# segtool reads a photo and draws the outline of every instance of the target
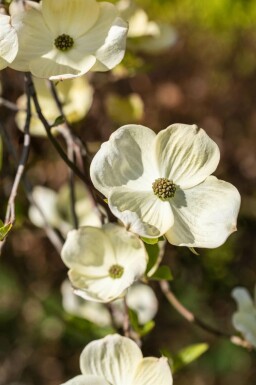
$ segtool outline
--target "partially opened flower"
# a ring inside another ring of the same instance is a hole
[[[102,327],[112,326],[112,320],[109,312],[105,304],[86,300],[75,294],[74,290],[68,280],[65,280],[61,286],[62,300],[63,307],[67,313],[69,313],[85,319]],[[155,294],[152,288],[146,284],[136,283],[128,289],[126,297],[126,302],[129,308],[135,311],[138,317],[139,324],[144,324],[152,320],[156,315],[158,308],[158,302]],[[112,317],[113,315],[115,325],[122,327],[126,311],[123,298],[112,301]]]
[[[79,296],[75,295],[74,290],[68,280],[65,280],[61,286],[62,299],[62,303],[64,310],[68,313],[85,319],[101,327],[110,327],[112,324],[111,316],[109,311],[106,306],[102,303],[91,301],[85,300]]]
[[[138,318],[139,324],[144,324],[148,322],[154,318],[157,312],[158,308],[158,302],[155,294],[153,289],[149,286],[145,284],[139,283],[134,285],[128,290],[127,299],[127,303],[128,307],[136,311]]]
[[[22,71],[30,71],[35,77],[54,79],[62,79],[80,76],[90,70],[95,71],[106,71],[117,65],[122,59],[124,55],[127,30],[127,23],[120,18],[114,5],[106,2],[98,2],[94,0],[42,0],[40,4],[26,0],[23,11],[17,10],[15,6],[11,6],[12,22],[17,30],[20,48],[12,68]]]
[[[28,215],[33,224],[39,227],[45,227],[45,220],[51,226],[56,228],[64,235],[73,228],[72,223],[72,216],[69,202],[70,198],[69,185],[63,185],[58,193],[52,189],[42,186],[35,186],[32,192],[32,197],[35,204],[30,206]],[[99,227],[101,226],[101,222],[99,210],[95,207],[88,191],[84,187],[77,183],[76,188],[76,195],[75,210],[77,214],[78,220],[80,226],[90,225]]]
[[[253,301],[249,293],[246,289],[241,287],[236,287],[232,292],[232,297],[237,301],[238,310],[233,314],[232,321],[235,328],[244,335],[245,339],[249,342],[256,348],[256,286],[255,289],[255,297]]]
[[[217,168],[220,156],[217,144],[213,142],[203,130],[194,125],[174,124],[162,131],[157,135],[147,127],[136,125],[129,125],[119,128],[101,148],[95,156],[91,165],[91,178],[96,188],[107,197],[110,208],[114,215],[122,221],[127,228],[141,236],[151,238],[155,238],[164,234],[169,242],[175,245],[193,247],[217,247],[224,243],[228,236],[236,230],[236,221],[240,204],[240,196],[235,186],[209,175]]]
[[[69,123],[74,123],[84,118],[91,106],[93,98],[93,90],[84,76],[82,77],[60,82],[59,81],[56,87],[63,107],[63,111]],[[56,119],[60,114],[59,110],[53,99],[52,94],[46,80],[37,78],[35,78],[34,83],[40,106],[45,117],[52,126]],[[18,98],[17,103],[19,110],[15,118],[17,125],[20,130],[24,130],[26,115],[27,97],[25,93]],[[30,134],[38,136],[47,136],[44,126],[37,116],[34,105],[32,103],[32,117],[30,123]],[[53,127],[52,132],[55,131]]]
[[[147,261],[147,254],[142,241],[133,234],[126,231],[123,227],[113,224],[106,224],[102,228],[84,227],[69,232],[61,253],[62,259],[69,269],[69,277],[72,284],[75,289],[75,293],[81,296],[85,299],[102,302],[109,302],[125,294],[126,289],[130,286],[143,275],[146,269]]]
[[[144,358],[141,351],[135,342],[126,337],[115,334],[109,335],[102,339],[94,341],[88,344],[83,351],[80,357],[80,367],[82,374],[65,383],[64,385],[172,385],[172,375],[166,358],[162,357],[161,358],[149,357]]]
[[[177,33],[172,26],[166,23],[155,21],[149,20],[147,13],[143,9],[139,7],[131,0],[122,0],[117,3],[118,10],[120,10],[121,16],[129,22],[128,41],[128,46],[133,49],[143,51],[149,53],[156,53],[163,50],[168,48],[176,43],[177,39]]]
[[[10,65],[15,58],[17,54],[18,50],[18,40],[17,36],[16,31],[12,26],[10,16],[6,15],[0,14],[0,26],[1,24],[0,33],[0,70]]]

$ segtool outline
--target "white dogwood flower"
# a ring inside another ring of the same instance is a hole
[[[255,289],[254,302],[252,299],[247,289],[240,287],[238,287],[232,290],[232,297],[236,300],[238,308],[237,312],[235,312],[232,318],[232,322],[236,330],[242,333],[247,341],[250,342],[256,349],[256,286]]]
[[[56,228],[65,236],[73,228],[72,223],[72,216],[69,203],[70,195],[69,186],[64,184],[58,192],[43,186],[35,186],[32,192],[32,196],[34,203],[29,208],[28,214],[32,223],[38,227],[45,227],[45,221],[51,226]],[[75,210],[77,214],[78,221],[80,226],[92,225],[91,226],[101,227],[101,221],[99,209],[95,206],[89,193],[82,185],[78,184],[76,186],[76,195],[77,199],[75,203]]]
[[[124,295],[127,288],[143,275],[146,269],[147,261],[148,257],[142,241],[133,234],[126,231],[123,227],[113,224],[106,224],[101,228],[89,227],[84,227],[69,232],[61,253],[62,258],[64,262],[69,269],[69,277],[71,282],[75,289],[75,293],[86,299],[101,302],[108,302]]]
[[[177,40],[177,33],[171,25],[161,22],[149,20],[147,13],[132,0],[120,0],[117,4],[117,6],[120,11],[121,16],[126,20],[128,20],[129,25],[128,38],[128,46],[130,49],[142,51],[153,54],[166,49],[174,45]]]
[[[18,40],[17,36],[16,31],[12,26],[10,16],[2,14],[0,14],[0,26],[1,24],[0,33],[0,70],[10,65],[15,58],[17,54],[18,50]]]
[[[22,11],[15,6],[9,8],[12,15],[12,23],[17,30],[20,47],[18,54],[11,68],[22,71],[30,71],[35,77],[54,79],[72,78],[84,74],[90,70],[95,71],[106,71],[117,65],[124,57],[126,37],[128,26],[118,15],[116,7],[110,3],[93,0],[42,0],[39,4],[27,0]]]
[[[210,175],[216,168],[219,162],[219,149],[216,143],[210,139],[203,129],[199,129],[196,125],[173,124],[156,135],[151,129],[138,125],[125,125],[112,134],[108,142],[104,143],[94,158],[91,165],[91,179],[97,189],[106,196],[110,208],[114,215],[118,218],[132,231],[143,237],[155,238],[164,234],[170,243],[179,246],[215,248],[223,244],[229,235],[236,230],[236,221],[240,205],[240,196],[236,188],[230,184]]]
[[[82,374],[70,380],[62,385],[153,385],[172,385],[173,381],[171,371],[165,356],[160,358],[150,357],[143,358],[142,352],[135,342],[126,337],[114,334],[92,342],[87,345],[80,356],[80,367]]]

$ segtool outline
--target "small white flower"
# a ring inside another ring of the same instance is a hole
[[[84,76],[82,77],[57,83],[57,91],[63,106],[64,113],[69,123],[73,123],[82,119],[87,113],[91,106],[93,98],[93,90]],[[46,80],[37,78],[35,78],[34,83],[40,106],[44,115],[48,122],[52,125],[60,114],[59,110],[53,99],[52,94]],[[17,125],[20,130],[24,130],[26,115],[27,97],[25,93],[17,99],[17,105],[20,110],[16,115],[15,118]],[[30,134],[38,136],[47,136],[46,131],[41,121],[37,116],[33,103],[31,107],[32,111],[32,117],[30,123]],[[58,132],[54,127],[51,132]]]
[[[132,0],[122,0],[117,3],[117,6],[120,11],[122,17],[129,22],[129,26],[128,37],[129,48],[142,51],[149,53],[157,53],[172,46],[176,43],[177,39],[177,33],[172,26],[165,23],[149,20],[148,16],[144,10],[136,5]]]
[[[232,290],[232,297],[237,301],[238,311],[233,314],[232,321],[235,329],[242,333],[247,341],[250,342],[256,349],[256,286],[255,289],[255,297],[253,301],[249,293],[246,289],[241,287],[238,287]]]
[[[127,295],[127,299],[126,297],[128,307],[135,311],[138,316],[138,320],[140,324],[144,324],[152,320],[155,316],[157,312],[158,308],[158,302],[155,294],[153,290],[150,286],[143,284],[139,283],[134,285],[129,289]]]
[[[18,50],[18,40],[17,36],[16,31],[11,24],[11,20],[10,16],[6,15],[0,14],[0,26],[1,24],[0,33],[0,70],[10,65],[15,58],[17,54]]]
[[[240,204],[240,196],[235,186],[209,175],[217,168],[220,156],[218,146],[208,136],[205,131],[194,125],[175,124],[168,127],[156,135],[153,131],[146,127],[137,125],[129,125],[119,128],[101,148],[95,156],[91,165],[91,179],[97,189],[107,197],[110,208],[114,215],[118,218],[132,231],[143,237],[154,238],[164,234],[170,243],[179,246],[215,248],[223,244],[229,235],[236,230],[236,222]]]
[[[78,230],[74,230],[69,232],[61,253],[62,259],[69,269],[69,277],[71,282],[75,289],[75,293],[88,300],[103,302],[108,302],[124,295],[127,288],[143,275],[146,269],[147,261],[147,254],[142,241],[133,234],[126,231],[123,227],[113,224],[106,224],[102,228],[86,227],[82,227]]]
[[[62,303],[64,310],[68,313],[85,319],[101,327],[111,327],[112,323],[111,317],[109,312],[105,305],[99,302],[87,301],[78,296],[74,294],[74,291],[69,281],[65,280],[61,286],[62,299]]]
[[[112,322],[110,314],[105,304],[86,300],[76,295],[69,281],[65,280],[61,286],[62,300],[63,307],[67,313],[69,313],[81,317],[102,327],[112,326]],[[142,325],[152,320],[156,315],[158,308],[158,302],[155,294],[151,287],[142,283],[138,283],[133,285],[127,290],[126,301],[129,308],[134,310],[137,314],[139,323]],[[112,302],[112,309],[115,325],[122,326],[124,321],[125,308],[123,299],[118,299]]]
[[[36,205],[31,205],[29,209],[29,218],[33,224],[39,227],[44,227],[46,220],[49,225],[60,230],[61,233],[65,235],[72,229],[72,219],[70,211],[69,199],[69,187],[64,184],[58,193],[51,189],[41,186],[35,186],[31,194]],[[76,190],[78,196],[75,204],[75,208],[78,218],[79,224],[82,226],[90,225],[94,226],[101,227],[101,221],[98,209],[94,205],[91,197],[85,188],[77,183]]]
[[[172,385],[173,381],[171,372],[166,358],[162,357],[161,358],[149,357],[143,358],[141,351],[135,342],[126,337],[122,337],[119,335],[109,335],[102,339],[94,341],[88,344],[83,351],[80,357],[80,367],[82,374],[70,380],[63,385],[149,385]]]
[[[12,15],[12,23],[17,30],[20,48],[12,68],[22,71],[29,71],[36,77],[53,79],[62,79],[80,76],[90,70],[95,71],[106,71],[117,65],[122,59],[124,55],[127,30],[127,23],[120,18],[114,5],[106,2],[98,2],[94,0],[43,0],[40,4],[30,1],[26,1],[23,11],[17,10],[15,6],[9,8]]]

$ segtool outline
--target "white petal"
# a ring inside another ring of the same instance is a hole
[[[232,318],[232,322],[236,330],[240,331],[244,336],[247,341],[249,341],[256,349],[256,309],[253,310],[255,311],[250,314],[248,313],[239,312],[235,313]]]
[[[155,147],[156,157],[158,160],[160,176],[172,180],[183,189],[191,188],[204,181],[208,176],[214,172],[219,162],[220,155],[218,146],[215,142],[211,140],[204,130],[199,128],[195,125],[174,124],[159,133],[156,138],[155,143]]]
[[[106,71],[111,69],[121,62],[123,58],[125,53],[126,43],[126,39],[128,27],[127,23],[120,18],[116,18],[107,35],[104,45],[97,50],[96,53],[97,62],[92,69],[94,71]]]
[[[65,53],[60,53],[55,50],[56,56],[52,55],[52,50],[47,58],[48,55],[30,61],[29,65],[31,73],[35,76],[42,78],[48,78],[51,80],[61,80],[70,79],[75,77],[80,76],[88,72],[96,61],[95,57],[91,55],[86,55],[81,60],[82,53],[77,54],[77,63],[75,60],[76,53],[78,53],[78,51],[71,50],[65,57]]]
[[[37,206],[32,205],[29,209],[29,217],[32,223],[39,227],[44,227],[45,223],[45,219],[52,227],[57,227],[61,224],[61,219],[57,209],[57,194],[54,190],[41,186],[36,186],[32,192],[32,197]]]
[[[173,381],[171,371],[166,358],[163,357],[159,359],[152,357],[147,357],[142,360],[139,365],[136,371],[136,374],[131,384],[132,385],[172,385]]]
[[[118,15],[115,6],[112,4],[104,2],[98,3],[99,9],[99,15],[97,21],[89,31],[81,36],[76,41],[77,44],[84,48],[84,51],[89,52],[95,52],[104,44],[108,34],[111,27]]]
[[[129,264],[134,264],[137,258],[139,259],[141,258],[145,260],[145,263],[147,263],[147,253],[145,249],[144,244],[139,238],[132,233],[127,231],[124,227],[110,223],[104,226],[104,231],[109,238],[113,246],[115,254],[116,262],[118,264],[123,264],[125,267]]]
[[[172,200],[172,206],[174,217],[174,224],[166,234],[166,237],[170,243],[178,246],[199,247],[215,248],[223,244],[229,235],[236,230],[236,222],[240,204],[240,196],[236,188],[232,185],[228,183],[211,176],[206,179],[203,183],[193,188],[186,190],[177,190],[175,196]]]
[[[154,132],[148,128],[140,125],[127,125],[120,128],[111,135],[109,141],[103,143],[100,149],[93,159],[90,170],[92,182],[99,191],[107,197],[113,187],[125,185],[128,185],[136,190],[148,190],[152,191],[152,183],[158,176],[156,169],[155,161],[152,154],[152,147],[155,136]]]
[[[109,206],[114,215],[118,218],[133,232],[144,237],[155,238],[164,234],[173,224],[174,219],[171,207],[169,201],[162,201],[151,192],[139,191],[135,191],[126,187],[120,187],[112,190],[112,191],[108,198]]]
[[[65,264],[70,268],[77,269],[85,274],[89,274],[94,275],[95,273],[97,278],[106,272],[106,265],[108,266],[115,263],[115,256],[113,248],[108,238],[100,228],[92,227],[82,227],[78,230],[73,230],[68,233],[66,241],[61,252],[61,256]]]
[[[126,298],[127,303],[128,307],[136,311],[138,316],[139,323],[144,324],[153,319],[157,312],[158,308],[158,302],[155,294],[153,289],[149,286],[144,284],[138,283],[129,288]]]
[[[135,372],[136,368],[142,359],[142,354],[137,344],[128,338],[120,336],[116,334],[114,335],[110,335],[97,341],[94,341],[87,345],[81,355],[80,360],[80,367],[83,374],[93,374],[106,379],[111,385],[132,385],[131,381]]]
[[[63,385],[109,385],[109,384],[106,380],[101,378],[97,376],[85,375],[79,375],[68,381],[62,384]]]
[[[251,312],[253,308],[254,310],[254,304],[252,299],[248,291],[244,288],[240,287],[236,287],[236,288],[232,290],[232,297],[236,300],[238,307],[239,311],[245,312],[247,311]],[[256,309],[255,307],[255,311],[256,313]]]
[[[11,65],[11,68],[22,71],[29,71],[29,62],[34,59],[48,52],[52,49],[53,42],[53,38],[43,19],[41,11],[41,7],[35,3],[37,6],[32,5],[29,1],[26,10],[28,11],[15,14],[12,18],[13,26],[17,29],[18,33],[19,48],[18,53],[14,61]]]
[[[17,35],[15,30],[11,25],[11,23],[10,16],[0,14],[0,22],[1,26],[0,33],[0,56],[1,60],[0,65],[1,67],[1,62],[4,62],[11,63],[14,59],[17,53],[18,49],[18,40]],[[3,69],[3,64],[2,67]]]
[[[55,37],[64,34],[71,36],[72,38],[76,38],[87,32],[95,23],[99,16],[99,4],[94,0],[71,0],[44,0],[42,3],[42,11],[44,19],[49,28],[55,35]],[[56,21],[56,17],[58,18]]]
[[[69,272],[69,277],[72,284],[75,289],[75,294],[85,299],[90,301],[94,301],[103,303],[107,303],[124,296],[127,288],[133,284],[135,279],[133,272],[128,271],[124,273],[122,277],[118,279],[114,279],[108,276],[100,278],[92,278],[81,275],[81,272],[71,269]],[[143,274],[145,270],[144,267]]]

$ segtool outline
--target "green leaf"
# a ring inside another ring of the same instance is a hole
[[[141,237],[141,240],[146,244],[153,245],[158,243],[159,239],[160,238],[149,238]]]
[[[130,323],[133,329],[134,329],[137,333],[140,327],[138,319],[138,317],[137,313],[133,310],[129,308],[128,312],[129,316]]]
[[[151,332],[155,325],[155,322],[153,321],[152,320],[143,325],[140,325],[137,314],[134,310],[129,308],[128,314],[129,312],[129,318],[131,326],[136,333],[139,334],[140,337],[144,336],[149,333]]]
[[[142,337],[150,333],[155,326],[155,322],[152,320],[150,321],[149,321],[140,328],[140,332],[139,333],[141,337]]]
[[[157,244],[152,245],[148,244],[145,244],[145,246],[147,253],[149,257],[148,264],[147,263],[146,275],[156,264],[158,259],[159,253],[159,245]]]
[[[11,229],[13,225],[11,224],[13,223],[9,223],[5,225],[4,224],[0,219],[0,241],[3,241],[4,239],[7,235]]]
[[[157,270],[150,278],[150,279],[160,281],[160,280],[164,280],[171,281],[173,279],[173,275],[172,274],[169,267],[165,265],[161,265]]]
[[[200,254],[192,247],[188,247],[191,252],[195,255],[199,256]]]
[[[194,344],[186,347],[181,350],[171,358],[172,363],[171,364],[173,372],[177,372],[178,371],[187,365],[191,363],[197,359],[208,350],[209,346],[208,344],[204,343],[200,343],[198,344]]]
[[[54,122],[51,126],[51,127],[55,127],[60,125],[64,123],[65,121],[64,117],[61,115],[57,117]]]

